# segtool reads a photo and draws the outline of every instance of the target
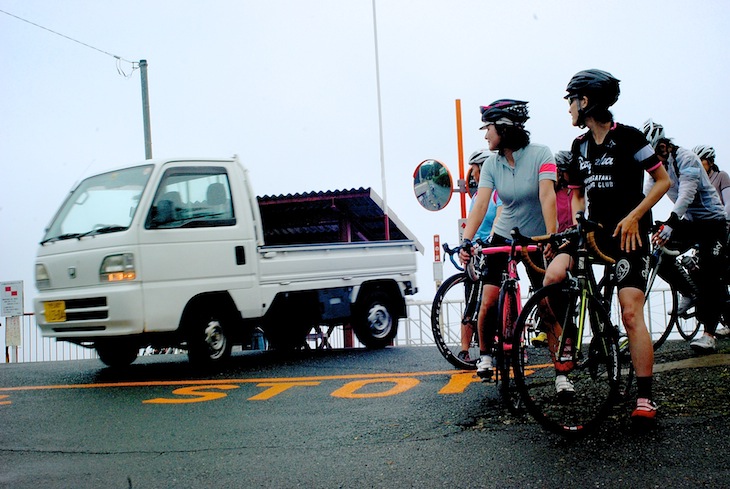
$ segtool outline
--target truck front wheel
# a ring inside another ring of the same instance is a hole
[[[211,365],[221,363],[230,357],[232,345],[227,333],[225,325],[222,319],[211,315],[198,315],[189,329],[188,351],[190,362],[200,365]]]
[[[394,307],[385,293],[379,292],[373,292],[368,294],[355,310],[352,318],[354,331],[357,336],[359,341],[368,348],[375,349],[383,348],[389,345],[397,333],[398,318],[394,313]]]
[[[137,357],[139,346],[127,341],[116,340],[114,341],[99,341],[95,343],[95,348],[99,357],[103,363],[110,367],[115,368],[125,367],[131,364]]]

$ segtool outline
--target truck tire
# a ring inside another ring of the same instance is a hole
[[[129,366],[137,357],[139,346],[127,341],[116,340],[112,341],[99,341],[95,343],[95,349],[101,361],[108,366],[114,368],[119,368]]]
[[[201,313],[195,314],[193,319],[188,325],[188,356],[191,363],[201,366],[210,366],[220,364],[226,361],[230,356],[232,347],[232,343],[229,337],[225,319],[219,315],[211,312],[209,313]]]
[[[380,349],[389,345],[397,334],[398,320],[394,307],[387,294],[377,291],[367,293],[362,302],[358,301],[358,306],[354,309],[352,318],[353,328],[359,341],[369,349]]]

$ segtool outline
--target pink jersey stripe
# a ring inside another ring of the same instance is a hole
[[[656,169],[663,164],[662,163],[660,160],[657,164],[650,168],[645,171],[649,172],[654,171]]]
[[[555,163],[553,162],[546,162],[548,163],[543,163],[540,167],[539,172],[540,174],[545,173],[556,173],[557,171],[557,167]]]

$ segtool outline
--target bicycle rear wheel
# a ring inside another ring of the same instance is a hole
[[[526,304],[518,319],[513,344],[512,358],[516,384],[526,408],[541,425],[552,432],[563,434],[582,434],[594,429],[609,413],[617,397],[620,377],[617,335],[605,310],[599,301],[591,296],[587,297],[583,343],[570,370],[570,362],[560,363],[554,360],[561,326],[568,331],[579,326],[580,308],[579,293],[566,282],[544,287],[535,293]],[[541,322],[545,324],[549,339],[547,347],[528,347],[520,352],[520,343],[532,328]],[[555,381],[558,374],[566,375],[573,385],[575,395],[569,396],[557,394]]]
[[[677,315],[673,312],[677,310],[678,298],[676,291],[673,288],[669,290],[651,290],[647,293],[646,302],[643,309],[644,313],[644,320],[651,337],[654,351],[658,350],[666,340],[674,329],[678,327],[678,320]],[[611,317],[618,326],[620,335],[623,339],[627,338],[626,331],[623,323],[619,305],[617,300],[612,302]],[[628,352],[628,343],[624,340],[620,341],[621,353],[623,354]]]
[[[479,357],[479,351],[477,329],[477,318],[479,302],[481,295],[481,284],[472,282],[467,277],[465,273],[450,276],[439,288],[432,303],[431,318],[433,338],[439,351],[450,364],[457,368],[472,370],[476,369],[476,361]],[[467,352],[468,358],[459,358],[459,354],[462,350],[461,343],[462,333],[470,338]],[[468,323],[462,332],[462,323],[466,317]]]
[[[651,335],[654,351],[656,351],[666,340],[674,328],[677,327],[677,317],[676,312],[678,304],[678,298],[676,290],[671,287],[669,291],[649,291],[646,300],[644,311],[645,322]]]
[[[690,308],[688,312],[682,315],[678,315],[676,311],[679,303],[680,294],[672,285],[671,289],[671,293],[674,297],[675,306],[671,312],[671,316],[681,337],[687,341],[691,341],[697,334],[700,328],[701,323],[697,321],[696,314],[696,309],[694,306]]]
[[[522,351],[525,346],[525,342],[514,342],[514,336],[517,320],[520,310],[520,300],[517,293],[516,282],[511,282],[503,285],[500,291],[498,306],[498,317],[501,322],[501,329],[498,333],[498,340],[495,346],[496,350],[497,369],[499,392],[504,403],[510,412],[517,415],[522,409],[522,402],[520,394],[516,386],[514,377],[512,373],[513,358],[511,354],[514,346]]]

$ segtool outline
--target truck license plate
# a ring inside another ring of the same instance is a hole
[[[44,302],[44,307],[45,317],[47,322],[66,322],[66,316],[65,301],[51,301],[49,302]]]

